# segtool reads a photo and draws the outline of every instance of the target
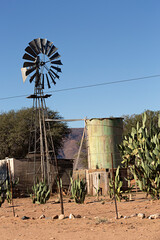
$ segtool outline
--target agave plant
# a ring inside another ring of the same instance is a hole
[[[32,199],[33,203],[43,204],[47,202],[46,201],[50,198],[50,191],[49,187],[44,180],[44,183],[43,181],[41,182],[37,181],[37,183],[36,183],[32,186],[33,194],[30,194],[30,196]]]
[[[11,186],[11,181],[8,180],[10,179],[6,179],[0,186],[0,208],[1,206],[4,202],[6,199],[8,203],[11,203],[12,199],[13,195],[12,197]],[[12,180],[12,189],[14,189],[14,188],[17,184],[19,180],[20,179],[18,179],[13,182]]]
[[[119,165],[116,171],[116,175],[114,181],[112,176],[111,180],[109,182],[109,190],[110,198],[113,198],[115,194],[115,196],[118,201],[122,201],[120,200],[124,197],[122,195],[123,191],[121,190],[123,183],[124,182],[120,180],[119,172],[120,168]]]
[[[71,178],[70,176],[71,184],[71,192],[72,198],[74,198],[76,203],[82,204],[83,203],[84,203],[85,198],[87,191],[86,186],[86,182],[84,180],[79,178],[79,174],[77,178],[78,179],[73,180],[72,176]]]
[[[112,176],[111,180],[110,178],[109,185],[109,192],[110,198],[114,199],[113,198],[115,195],[116,199],[117,200],[120,202],[123,199],[127,201],[129,200],[129,196],[128,198],[127,194],[130,193],[134,186],[128,187],[128,189],[124,191],[123,190],[122,188],[123,182],[124,181],[120,180],[120,166],[118,166],[117,170],[116,168],[116,173],[114,181]],[[125,179],[126,181],[128,180],[126,179]]]

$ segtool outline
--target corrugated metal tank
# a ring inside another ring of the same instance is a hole
[[[112,167],[111,152],[113,156],[113,167],[116,168],[120,165],[121,161],[120,154],[117,145],[121,143],[122,142],[123,126],[123,118],[94,118],[92,119],[87,119],[86,122],[87,135],[88,153],[88,165],[89,169],[99,169],[103,168],[108,169],[112,168]]]

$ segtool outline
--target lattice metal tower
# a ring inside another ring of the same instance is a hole
[[[30,135],[29,148],[29,155],[33,156],[34,162],[34,174],[35,180],[40,171],[42,180],[46,179],[51,188],[51,181],[52,175],[50,167],[50,163],[53,163],[54,169],[54,173],[58,173],[58,169],[54,146],[51,131],[49,122],[44,121],[49,118],[48,117],[46,104],[45,99],[51,96],[50,94],[44,94],[43,89],[44,91],[45,85],[51,88],[51,83],[56,84],[55,78],[59,78],[58,72],[61,72],[61,68],[58,67],[58,65],[62,65],[61,61],[57,60],[60,56],[56,47],[52,44],[54,43],[47,40],[38,38],[30,42],[25,50],[26,52],[23,57],[23,59],[28,60],[23,63],[22,73],[24,83],[28,75],[30,83],[34,82],[34,93],[27,98],[33,98],[33,108],[32,123]],[[39,158],[41,162],[40,169],[39,168],[37,162]],[[32,73],[32,76],[29,75]]]

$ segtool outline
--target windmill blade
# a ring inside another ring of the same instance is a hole
[[[25,50],[25,51],[34,57],[37,57],[37,55],[29,45]]]
[[[39,51],[39,53],[43,51],[42,50],[41,39],[39,38],[35,39],[34,38],[35,45],[36,43],[37,48]]]
[[[57,75],[51,68],[50,70],[55,76],[55,77],[59,79],[59,75]]]
[[[62,60],[54,60],[56,61],[51,61],[52,64],[61,65],[63,65],[61,61]]]
[[[48,72],[55,86],[56,83],[54,79],[55,78],[51,73],[50,71]]]
[[[61,57],[57,51],[51,58],[48,59],[53,60],[58,58]]]
[[[31,73],[37,68],[35,67],[31,68],[30,69],[26,71],[26,76],[27,76]]]
[[[42,89],[44,89],[44,74],[42,74]]]
[[[53,45],[52,46],[48,54],[48,58],[49,57],[55,52],[59,49],[57,48]]]
[[[51,88],[49,81],[48,75],[46,73],[47,85],[48,83],[48,88]]]
[[[59,49],[55,47],[53,43],[49,41],[45,38],[37,38],[33,40],[32,40],[25,49],[25,54],[23,55],[23,59],[25,59],[24,63],[23,64],[23,68],[21,69],[23,81],[24,83],[28,75],[30,75],[29,78],[30,83],[35,82],[35,88],[39,87],[44,90],[45,85],[45,81],[47,82],[48,88],[51,88],[51,80],[55,85],[56,83],[56,78],[60,78],[58,74],[61,73],[61,66],[59,65],[63,65],[61,61],[57,59],[60,58],[60,54],[56,51]],[[44,68],[45,68],[47,72],[43,73]],[[47,56],[50,59],[46,59]],[[46,63],[48,63],[48,67],[47,65]]]
[[[28,67],[36,65],[36,63],[34,62],[24,62],[23,67]]]
[[[26,52],[23,56],[23,60],[24,59],[32,61],[35,61],[35,58],[34,58],[28,54]]]
[[[61,72],[61,69],[57,67],[53,66],[50,67],[52,68],[56,70],[58,71],[56,72]]]
[[[21,68],[21,70],[23,82],[24,83],[27,77],[26,74],[27,68]]]
[[[45,54],[45,49],[47,41],[47,39],[41,39],[42,51],[43,54]]]
[[[54,42],[51,42],[47,40],[46,46],[45,49],[45,54],[48,55],[48,53],[53,43]]]
[[[37,55],[40,53],[38,49],[37,50],[37,46],[34,40],[32,40],[29,44],[34,51]]]
[[[34,73],[31,77],[29,81],[30,81],[30,83],[33,81],[36,76],[37,73]]]

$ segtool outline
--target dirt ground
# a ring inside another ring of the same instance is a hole
[[[52,197],[45,205],[32,204],[31,198],[14,199],[14,206],[16,217],[13,216],[12,208],[6,201],[0,209],[0,240],[37,240],[35,239],[44,240],[70,240],[74,239],[101,240],[105,239],[109,240],[111,239],[122,240],[129,239],[133,240],[137,239],[154,240],[160,240],[160,219],[141,219],[137,217],[115,219],[115,206],[113,201],[103,197],[99,201],[94,197],[87,197],[84,204],[80,205],[76,204],[72,199],[70,203],[69,198],[65,197],[64,200],[65,219],[61,220],[57,219],[53,220],[52,217],[56,215],[60,215],[60,203],[55,202],[56,198]],[[137,194],[132,201],[127,202],[123,201],[118,204],[118,210],[120,214],[127,217],[133,214],[140,213],[145,213],[146,216],[157,213],[160,213],[160,201],[154,201],[144,198],[142,194]],[[81,218],[70,219],[67,217],[71,214],[77,215],[81,215]],[[22,220],[23,215],[28,217],[30,219]],[[42,214],[46,217],[42,219],[39,218]]]

